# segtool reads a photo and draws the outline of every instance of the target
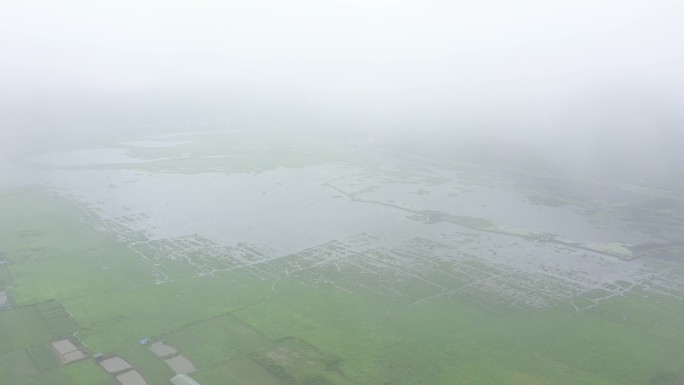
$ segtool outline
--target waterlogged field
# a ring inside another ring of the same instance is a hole
[[[368,143],[311,137],[290,139],[237,131],[225,131],[138,138],[98,147],[34,155],[13,164],[0,192],[0,290],[7,299],[0,313],[0,384],[119,385],[136,370],[147,384],[166,384],[178,372],[185,372],[202,384],[677,384],[684,380],[684,239],[684,203],[673,193],[636,186],[398,155]],[[62,366],[51,342],[68,339],[86,354],[85,358]],[[103,362],[127,362],[126,369],[107,371]]]

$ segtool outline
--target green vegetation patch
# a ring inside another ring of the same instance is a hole
[[[110,380],[111,376],[104,371],[94,360],[81,360],[62,367],[60,371],[65,374],[71,379],[73,384],[78,385],[87,385],[104,383]]]
[[[270,371],[285,383],[295,385],[307,385],[348,384],[352,382],[345,378],[338,372],[340,360],[339,358],[322,352],[315,347],[300,339],[290,337],[286,338],[274,345],[261,350],[250,355],[254,360]]]
[[[13,224],[7,227],[6,231],[0,232],[0,239],[6,259],[10,261],[13,269],[25,261],[42,259],[65,255],[86,250],[97,245],[99,241],[90,237],[80,220],[80,216],[77,207],[62,198],[40,189],[32,189],[26,188],[0,196],[0,218],[5,223]]]
[[[5,384],[12,384],[19,383],[24,379],[38,373],[37,369],[34,365],[32,359],[24,349],[22,349],[0,355],[0,383]]]
[[[65,302],[68,307],[81,326],[78,337],[93,350],[108,352],[137,343],[139,339],[145,336],[158,336],[167,335],[190,324],[215,317],[263,301],[271,285],[270,282],[253,282],[248,288],[240,282],[247,273],[239,270],[220,274],[215,276],[180,280],[165,284],[141,286],[134,290],[127,290],[86,296]]]
[[[324,287],[306,289],[280,281],[282,291],[270,301],[239,311],[236,315],[273,339],[284,338],[280,342],[252,357],[287,382],[302,383],[307,374],[315,375],[320,363],[326,368],[319,373],[328,382],[383,383],[403,384],[428,383],[514,384],[519,383],[558,384],[643,384],[659,373],[675,373],[684,368],[684,362],[676,351],[684,339],[680,321],[683,303],[676,299],[643,298],[640,293],[602,300],[600,306],[579,313],[568,308],[531,312],[499,311],[447,297],[439,297],[410,306],[371,295],[359,296]],[[293,346],[280,353],[277,349],[290,340],[316,347],[299,351]],[[583,299],[587,307],[595,302]]]
[[[0,232],[0,240],[13,273],[13,301],[20,305],[81,296],[87,293],[113,291],[151,281],[150,266],[142,266],[139,256],[127,248],[113,243],[109,240],[91,233],[83,221],[85,214],[83,210],[72,202],[44,191],[25,189],[13,194],[3,195],[0,201],[0,222],[13,224],[7,231]]]
[[[251,385],[255,384],[264,385],[288,385],[264,367],[247,357],[241,357],[232,360],[210,370],[202,371],[192,375],[203,385]]]
[[[35,366],[39,371],[43,371],[57,367],[59,363],[53,352],[50,347],[46,344],[32,346],[26,349],[28,354],[32,360]]]
[[[0,312],[0,354],[8,353],[13,350],[11,336],[6,329],[3,324],[1,314],[2,316],[2,312]]]
[[[209,320],[191,325],[167,336],[168,343],[193,360],[199,369],[212,367],[251,351],[270,345],[270,341],[255,331],[248,325],[232,316],[220,316]]]
[[[0,324],[10,338],[13,350],[23,349],[30,346],[43,343],[51,338],[52,334],[35,307],[31,306],[26,306],[0,312]],[[0,339],[4,334],[0,331]]]
[[[75,383],[74,384],[73,379],[59,369],[52,369],[52,370],[41,372],[36,375],[29,378],[17,385],[79,385]],[[99,384],[95,383],[94,385],[121,385],[117,383],[115,384]]]
[[[35,305],[38,312],[47,324],[51,334],[54,337],[59,337],[71,335],[77,331],[77,325],[74,319],[69,314],[64,306],[60,303],[56,301],[50,301]]]

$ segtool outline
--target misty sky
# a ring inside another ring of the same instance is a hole
[[[127,91],[189,86],[252,87],[275,91],[294,89],[304,97],[312,94],[375,103],[377,98],[427,107],[465,100],[474,103],[557,97],[589,87],[629,82],[640,84],[684,83],[684,52],[681,39],[684,34],[684,1],[514,1],[494,0],[473,2],[361,0],[333,1],[129,1],[5,1],[0,4],[0,43],[3,92],[40,88]]]
[[[310,0],[189,1],[65,1],[9,0],[0,2],[0,98],[6,111],[23,110],[32,115],[44,108],[64,109],[63,100],[87,100],[90,95],[197,95],[228,94],[238,98],[256,95],[273,103],[252,108],[267,114],[278,102],[301,103],[314,115],[343,116],[346,112],[364,117],[372,124],[392,126],[398,121],[418,129],[439,124],[457,129],[472,126],[496,132],[535,133],[509,137],[517,142],[557,140],[557,132],[584,133],[580,140],[599,132],[620,136],[623,145],[667,142],[664,132],[681,129],[678,124],[684,122],[679,106],[684,102],[684,2],[666,0],[644,1],[590,0],[563,1],[505,0],[468,1]],[[188,97],[179,104],[205,103]],[[76,103],[75,110],[87,110]]]

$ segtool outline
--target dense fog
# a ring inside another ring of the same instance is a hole
[[[401,151],[424,153],[524,166],[541,166],[561,171],[651,183],[670,188],[681,188],[684,112],[684,52],[681,48],[683,5],[680,1],[629,2],[605,1],[544,2],[525,0],[521,2],[491,1],[472,3],[437,1],[286,1],[137,2],[43,1],[4,2],[0,7],[0,84],[1,137],[4,154],[29,153],[42,147],[102,137],[181,130],[234,128],[325,131],[335,130],[368,138]]]
[[[0,0],[0,385],[294,385],[537,384],[684,385],[684,46],[684,0],[468,1],[412,0]]]

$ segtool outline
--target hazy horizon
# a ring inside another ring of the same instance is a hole
[[[511,152],[506,157],[545,159],[544,163],[582,173],[606,162],[606,169],[630,168],[639,174],[669,178],[684,164],[677,145],[684,140],[684,72],[684,50],[679,49],[684,5],[677,1],[634,2],[590,1],[559,3],[490,1],[471,5],[438,1],[293,1],[119,2],[114,4],[73,1],[8,2],[0,6],[0,48],[5,59],[0,63],[2,128],[0,132],[7,152],[30,152],[36,138],[112,136],[119,132],[144,135],[160,131],[217,128],[335,131],[438,146],[440,152],[465,145],[473,151],[482,146],[481,154]]]
[[[627,1],[607,0],[546,1],[346,0],[6,0],[0,3],[0,384],[5,385],[366,385],[466,384],[475,385],[667,385],[684,384],[684,51],[684,0]]]

